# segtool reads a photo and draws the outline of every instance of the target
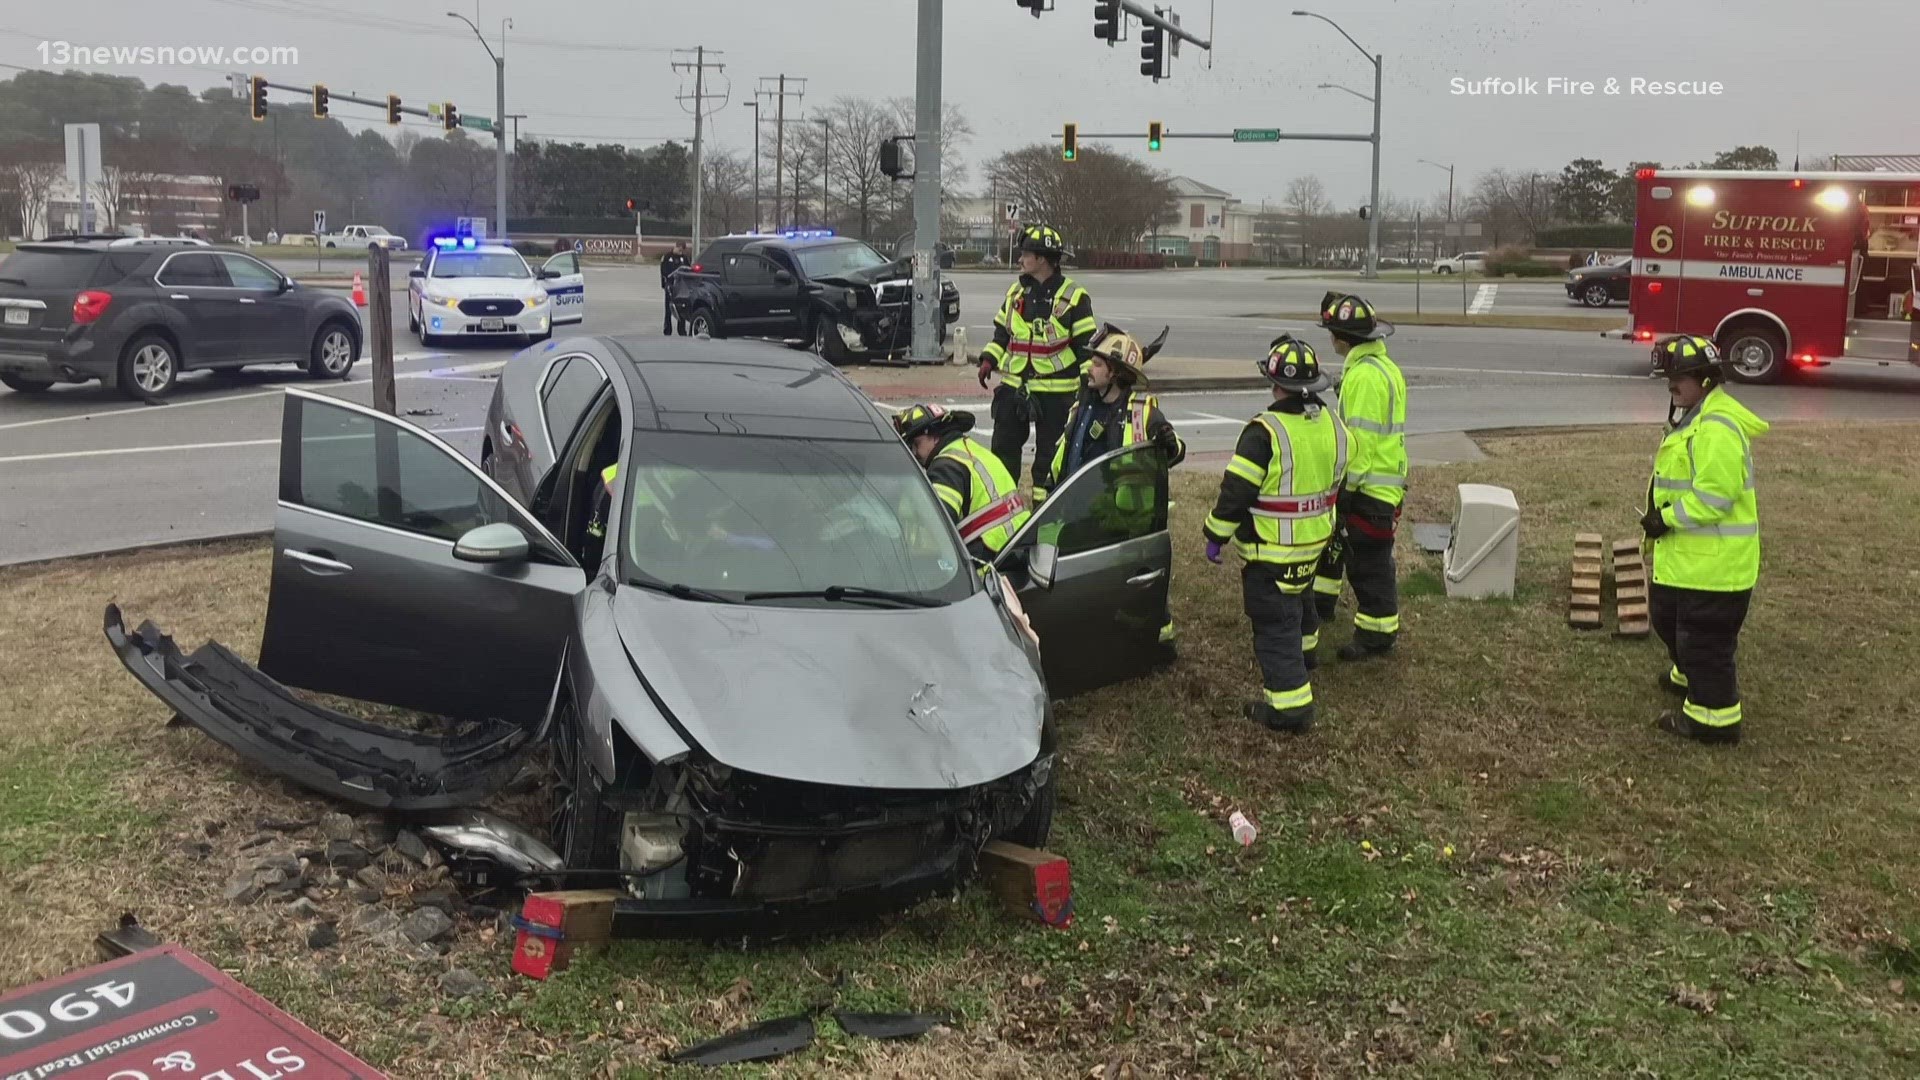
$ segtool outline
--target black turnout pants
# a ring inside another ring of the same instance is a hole
[[[1057,445],[1065,430],[1067,415],[1076,396],[1073,392],[1034,393],[1023,395],[1020,390],[1003,386],[996,388],[990,411],[993,427],[990,448],[1017,481],[1020,474],[1022,454],[1031,426],[1036,442],[1032,473],[1035,489],[1043,491]],[[1032,417],[1027,413],[1031,402]]]
[[[1740,704],[1735,662],[1738,636],[1749,608],[1752,591],[1718,592],[1674,587],[1655,583],[1650,586],[1649,609],[1652,627],[1666,647],[1673,666],[1680,673],[1689,704],[1708,710],[1728,710]]]
[[[1309,670],[1303,650],[1303,639],[1317,635],[1319,619],[1308,588],[1314,564],[1310,563],[1289,566],[1251,561],[1243,566],[1244,609],[1252,625],[1254,653],[1262,673],[1266,702],[1280,712],[1312,704]]]
[[[1333,536],[1322,555],[1316,575],[1314,599],[1321,621],[1332,622],[1344,579],[1352,584],[1357,610],[1353,642],[1372,648],[1383,648],[1395,643],[1399,626],[1397,610],[1397,581],[1393,551],[1400,508],[1352,490],[1341,494]]]

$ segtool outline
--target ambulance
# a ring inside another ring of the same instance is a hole
[[[1677,332],[1705,336],[1719,344],[1732,379],[1755,383],[1775,383],[1791,371],[1839,364],[1920,365],[1920,321],[1912,316],[1920,281],[1920,173],[1669,170],[1648,168],[1636,172],[1637,198],[1628,327],[1604,335],[1647,343]]]

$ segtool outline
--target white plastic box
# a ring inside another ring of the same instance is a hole
[[[1452,538],[1443,558],[1447,596],[1474,599],[1513,596],[1518,552],[1519,509],[1513,491],[1498,486],[1462,483],[1457,489]]]

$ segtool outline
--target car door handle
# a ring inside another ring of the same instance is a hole
[[[322,555],[290,548],[282,550],[285,556],[310,568],[335,573],[352,571],[351,565]]]
[[[1159,568],[1142,572],[1127,579],[1126,584],[1138,588],[1144,588],[1153,584],[1165,576],[1167,571],[1163,568]]]
[[[182,301],[190,299],[190,296],[186,294],[170,294],[169,299]]]
[[[253,298],[243,297],[238,299],[240,304],[255,304],[258,302]]]

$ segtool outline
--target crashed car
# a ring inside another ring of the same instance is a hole
[[[270,597],[258,670],[215,642],[186,656],[151,622],[132,630],[109,608],[106,631],[128,669],[183,718],[252,762],[336,798],[404,814],[481,805],[533,762],[551,761],[552,847],[496,818],[465,833],[521,868],[625,883],[616,929],[626,935],[701,934],[898,908],[965,883],[990,838],[1043,845],[1056,807],[1054,699],[1149,671],[1168,656],[1159,638],[1171,559],[1165,457],[1149,444],[1112,451],[1061,484],[990,567],[974,564],[886,414],[827,362],[769,344],[648,337],[572,338],[523,351],[505,366],[489,412],[482,468],[414,424],[336,398],[289,389],[285,401]],[[429,733],[376,724],[312,703],[289,686],[442,715],[451,726]],[[1157,493],[1151,513],[1114,513],[1115,493],[1145,480]]]

